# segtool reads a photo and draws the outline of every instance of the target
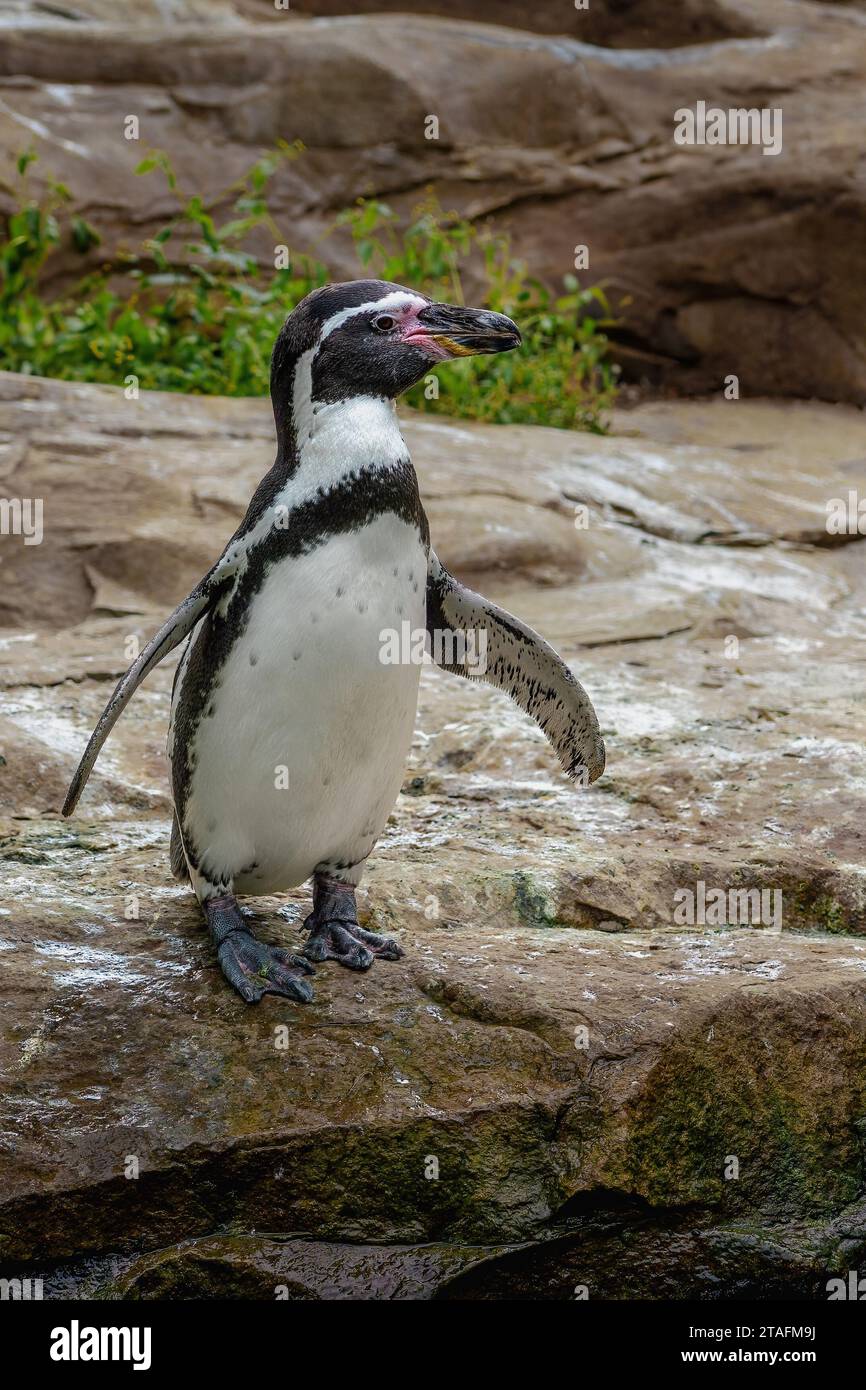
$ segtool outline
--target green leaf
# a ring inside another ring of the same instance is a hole
[[[79,216],[74,216],[71,226],[73,243],[77,251],[83,254],[93,247],[101,244],[101,237],[94,227],[83,218]]]

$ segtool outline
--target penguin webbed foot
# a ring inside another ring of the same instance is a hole
[[[295,955],[285,948],[269,946],[254,936],[235,899],[230,894],[204,901],[204,908],[209,930],[217,949],[218,961],[225,977],[247,1003],[259,1002],[265,994],[281,995],[298,1002],[310,1002],[314,991],[303,976],[316,973],[305,957]]]
[[[314,892],[314,909],[303,924],[310,934],[302,953],[309,959],[317,962],[332,960],[350,969],[361,971],[368,970],[376,959],[397,960],[404,954],[396,942],[389,938],[362,928],[357,921],[354,887],[339,881],[316,876]]]
[[[312,913],[303,924],[311,930],[303,953],[309,959],[317,962],[333,960],[353,970],[367,970],[376,959],[397,960],[404,954],[396,942],[379,934],[367,931],[355,923],[319,921]]]
[[[313,997],[313,990],[302,975],[315,973],[308,960],[279,947],[270,947],[250,934],[237,932],[231,934],[218,949],[218,959],[224,975],[247,1003],[259,1002],[265,994],[281,995],[298,1002],[309,1003]]]

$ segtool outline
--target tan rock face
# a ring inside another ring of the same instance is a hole
[[[300,14],[245,0],[242,9],[189,2],[166,15],[164,6],[88,1],[76,10],[99,23],[48,22],[35,10],[5,31],[0,58],[0,139],[12,184],[12,155],[32,142],[107,239],[94,258],[153,234],[173,208],[158,186],[132,174],[146,145],[170,150],[183,188],[215,197],[244,172],[265,145],[301,138],[309,152],[279,176],[273,201],[284,238],[304,249],[316,249],[336,212],[359,197],[377,193],[406,214],[432,182],[445,205],[508,228],[532,268],[557,287],[573,266],[576,245],[590,248],[589,280],[605,282],[618,317],[619,356],[630,376],[683,393],[720,390],[726,376],[738,375],[743,395],[774,394],[859,403],[866,401],[865,292],[861,267],[865,200],[859,117],[866,53],[862,10],[795,0],[768,0],[759,8],[727,2],[671,5],[508,6],[511,29],[486,22],[503,12],[501,4],[435,5],[438,14],[332,14],[340,6],[312,3]],[[781,109],[782,150],[768,157],[755,145],[678,146],[674,141],[675,112],[700,100],[717,107]],[[332,238],[326,251],[337,275],[353,276],[357,269],[346,243]],[[82,269],[72,252],[53,261],[58,286]],[[140,115],[141,141],[123,139],[125,114]],[[440,139],[425,139],[425,117],[439,116]],[[10,206],[10,192],[0,186],[0,211]]]
[[[577,1283],[609,1296],[800,1292],[815,1297],[865,1249],[860,1182],[866,1067],[863,727],[864,541],[852,535],[828,545],[826,501],[863,487],[862,422],[853,409],[743,401],[653,405],[620,417],[610,438],[405,417],[405,428],[442,560],[554,640],[593,695],[608,746],[608,773],[584,793],[564,781],[541,734],[501,695],[425,669],[416,737],[401,796],[358,896],[364,920],[398,934],[407,957],[362,976],[320,966],[313,1006],[243,1005],[222,980],[193,899],[169,877],[165,739],[172,669],[154,672],[116,728],[73,821],[58,817],[66,783],[135,635],[146,638],[222,547],[274,452],[267,403],[153,396],[127,402],[120,391],[1,376],[0,411],[4,495],[43,499],[44,543],[3,536],[0,725],[0,958],[3,962],[0,1262],[22,1261],[56,1290],[112,1287],[142,1298],[184,1293],[270,1297],[283,1284],[295,1297],[572,1296]],[[266,939],[299,944],[307,894],[255,903]],[[711,890],[756,893],[757,922],[726,895],[726,926],[705,909]]]
[[[412,6],[412,12],[458,20],[486,23],[545,34],[566,35],[586,43],[622,48],[673,47],[734,37],[744,37],[758,31],[756,23],[742,8],[718,3],[714,0],[683,0],[674,8],[660,0],[593,0],[581,7],[571,4],[540,4],[533,0],[435,0],[422,0]],[[299,16],[335,16],[406,11],[406,0],[329,0],[294,0],[291,7]],[[276,18],[272,0],[237,0],[237,10],[248,18],[260,20]]]

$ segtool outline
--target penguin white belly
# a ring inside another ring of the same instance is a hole
[[[241,893],[262,894],[300,885],[318,868],[359,878],[366,858],[387,821],[400,787],[414,726],[420,666],[408,659],[392,665],[382,660],[384,631],[423,630],[425,624],[427,555],[416,527],[385,513],[358,531],[330,537],[309,554],[276,561],[250,605],[246,626],[223,666],[209,700],[210,716],[202,718],[194,737],[193,764],[184,824],[203,864],[215,869]]]

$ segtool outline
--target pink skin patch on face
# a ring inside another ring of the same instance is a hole
[[[428,306],[424,303],[404,311],[403,321],[401,326],[400,335],[403,342],[421,348],[436,360],[447,360],[452,356],[451,352],[440,343],[425,326],[419,323],[418,314]]]

